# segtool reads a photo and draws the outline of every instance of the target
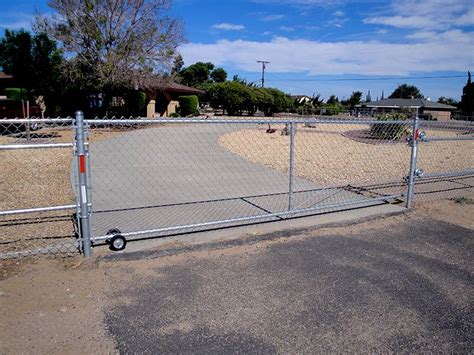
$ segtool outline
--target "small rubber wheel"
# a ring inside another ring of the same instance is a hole
[[[125,238],[121,235],[115,235],[109,240],[110,248],[114,251],[120,251],[125,249],[127,242]]]
[[[110,228],[106,234],[109,235],[114,235],[119,234],[122,232],[117,228],[112,228],[111,230]]]

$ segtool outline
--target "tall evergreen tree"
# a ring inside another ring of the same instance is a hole
[[[465,115],[471,116],[474,115],[474,84],[471,79],[471,74],[468,70],[468,79],[466,84],[463,88],[463,93],[461,99],[460,105],[459,105],[462,112]]]
[[[366,96],[366,100],[364,101],[369,102],[373,101],[371,99],[371,94],[370,90],[369,90]]]

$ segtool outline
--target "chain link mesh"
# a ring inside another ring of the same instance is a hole
[[[416,179],[415,199],[422,202],[445,198],[467,197],[474,198],[474,122],[462,121],[421,121],[420,128],[420,138],[417,166],[424,171],[424,175]]]
[[[381,204],[406,202],[407,178],[409,174],[413,120],[400,121],[340,120],[329,119],[307,120],[282,119],[260,120],[227,117],[221,120],[186,120],[95,119],[87,121],[88,152],[87,167],[92,236],[96,244],[106,239],[108,233],[126,235],[127,239],[171,235],[259,222],[272,221]],[[39,121],[32,132],[24,122],[0,120],[0,168],[2,172],[0,211],[75,204],[77,163],[72,154],[73,119]],[[458,121],[441,122],[421,121],[417,166],[424,170],[424,175],[416,178],[415,197],[417,201],[458,196],[472,196],[474,183],[473,138],[473,123]],[[78,251],[77,228],[74,209],[0,216],[0,255],[7,257],[59,252],[74,253]],[[6,150],[1,147],[27,144],[36,149]],[[41,146],[50,143],[70,144],[56,149]]]
[[[0,119],[0,213],[39,208],[74,205],[75,201],[71,183],[71,170],[73,131],[71,118],[63,119],[38,119],[34,120],[16,119]],[[61,255],[77,253],[78,247],[76,239],[77,232],[74,209],[28,213],[0,214],[0,259],[56,253]]]

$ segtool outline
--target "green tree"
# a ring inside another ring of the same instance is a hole
[[[471,74],[472,73],[468,72],[468,79],[466,84],[463,88],[463,92],[459,106],[463,114],[466,115],[470,116],[474,115],[474,84],[471,79]]]
[[[227,78],[227,72],[222,68],[215,68],[210,74],[211,79],[216,83],[225,82]]]
[[[232,116],[243,110],[247,104],[245,94],[246,90],[246,86],[240,83],[232,81],[226,81],[226,82],[214,84],[212,88],[211,106],[214,108],[221,108],[225,110],[227,114]]]
[[[405,84],[401,84],[395,89],[389,97],[390,98],[401,98],[405,99],[418,98],[423,98],[423,96],[420,91],[416,86],[412,85]]]
[[[215,68],[214,64],[210,62],[198,62],[185,68],[180,71],[179,75],[183,84],[190,86],[199,87],[203,87],[204,84],[209,83],[216,83],[225,82],[227,77],[227,72],[222,68]]]
[[[40,33],[33,36],[24,30],[16,31],[5,30],[5,37],[0,40],[0,65],[7,74],[11,74],[20,87],[25,90],[25,98],[33,99],[33,96],[43,96],[45,100],[47,110],[49,114],[56,114],[57,108],[56,106],[60,103],[64,85],[61,76],[61,66],[63,59],[62,54],[57,48],[56,43],[52,40],[44,33]]]
[[[352,108],[353,108],[357,105],[360,104],[362,96],[363,93],[360,91],[355,91],[354,93],[353,91],[348,101],[348,105]]]
[[[206,63],[202,62],[198,62],[185,68],[180,72],[180,76],[182,79],[183,84],[190,86],[198,86],[202,84],[210,82],[210,75],[212,70],[214,70],[214,64],[208,62]]]
[[[17,31],[11,31],[7,29],[5,31],[5,35],[0,42],[0,65],[5,73],[8,74],[13,75],[17,84],[29,94],[32,90],[32,86],[34,82],[32,76],[34,73],[33,68],[32,45],[32,39],[31,34],[23,30]]]
[[[326,102],[327,105],[334,105],[339,103],[339,100],[337,96],[335,95],[331,95]]]
[[[324,100],[322,99],[320,94],[318,93],[317,95],[313,95],[312,101],[312,105],[316,108],[320,107],[324,104]]]
[[[443,96],[442,96],[438,98],[437,102],[440,103],[457,107],[459,104],[459,102],[452,98],[447,98]]]

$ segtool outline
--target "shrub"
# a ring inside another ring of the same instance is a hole
[[[179,96],[178,99],[180,107],[180,112],[183,117],[190,115],[194,115],[199,113],[198,108],[198,102],[199,104],[198,97],[195,95],[188,95],[184,96]]]
[[[145,92],[133,90],[128,93],[126,99],[129,112],[128,115],[137,116],[139,117],[145,114],[146,110],[147,97]]]
[[[398,140],[408,133],[406,125],[397,123],[389,124],[374,124],[371,126],[370,133],[371,137],[376,139],[389,140]],[[378,121],[402,121],[407,119],[407,115],[399,113],[395,113],[393,114],[380,114],[375,116]]]
[[[182,117],[177,113],[175,112],[171,114],[168,116],[171,118],[177,118]]]
[[[7,97],[14,100],[19,101],[23,99],[26,99],[26,93],[23,89],[19,88],[5,88],[4,92]]]

